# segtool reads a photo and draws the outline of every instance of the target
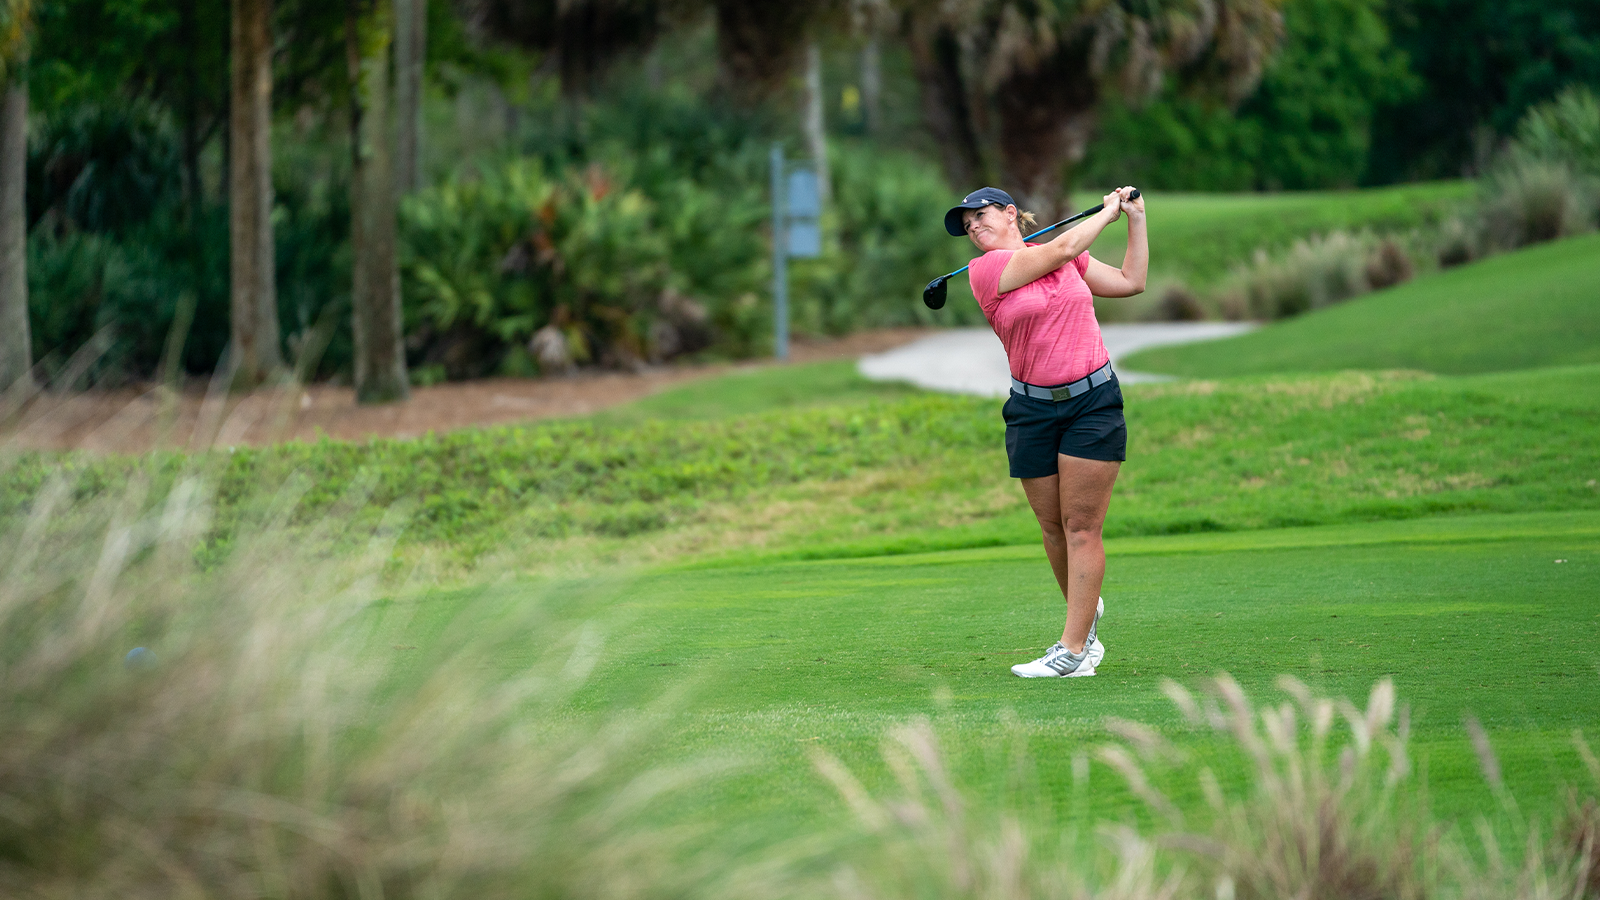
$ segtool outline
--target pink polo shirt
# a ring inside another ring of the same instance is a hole
[[[999,279],[1015,250],[992,250],[971,261],[969,272],[971,290],[1006,351],[1012,375],[1023,382],[1050,387],[1083,378],[1109,361],[1094,311],[1092,295],[1083,277],[1091,258],[1086,251],[1057,270],[1003,295],[998,293]]]

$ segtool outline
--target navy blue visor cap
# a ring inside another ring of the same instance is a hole
[[[947,211],[945,218],[945,225],[949,235],[961,237],[966,235],[961,211],[979,209],[992,204],[999,204],[1002,208],[1016,203],[1009,194],[997,188],[983,187],[967,195],[961,203]]]

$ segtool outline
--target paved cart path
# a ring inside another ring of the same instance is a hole
[[[986,327],[943,331],[899,347],[861,357],[858,370],[869,379],[906,381],[926,389],[983,396],[1004,396],[1010,389],[1010,372],[1004,351],[996,335]],[[1115,367],[1121,358],[1147,347],[1217,339],[1243,333],[1258,327],[1253,323],[1203,322],[1179,323],[1103,324],[1102,335]],[[1165,379],[1169,376],[1118,370],[1119,379],[1125,383]]]

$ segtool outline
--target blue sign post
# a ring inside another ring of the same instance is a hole
[[[787,258],[814,258],[821,255],[820,217],[821,213],[820,195],[816,171],[812,166],[801,164],[790,168],[785,160],[781,143],[774,142],[771,149],[773,220],[775,355],[780,361],[788,358],[789,331]]]

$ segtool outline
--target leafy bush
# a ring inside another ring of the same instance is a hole
[[[177,176],[178,138],[170,127],[137,104],[124,109],[70,108],[47,115],[30,149],[28,275],[35,358],[54,370],[103,331],[110,340],[89,373],[92,380],[105,385],[154,376],[175,324],[188,320],[178,367],[197,374],[213,371],[229,341],[228,215],[225,202],[183,197]],[[318,375],[332,375],[349,364],[347,205],[339,165],[326,172],[307,158],[317,156],[293,141],[278,141],[286,150],[275,169],[279,310],[288,360],[297,361],[302,348],[320,352]]]
[[[451,377],[477,376],[528,358],[520,349],[531,341],[544,368],[561,370],[582,363],[620,364],[659,359],[704,345],[706,312],[676,291],[671,262],[671,234],[692,242],[700,238],[697,219],[710,207],[704,191],[683,191],[689,211],[672,217],[673,231],[658,228],[655,205],[641,192],[622,184],[597,162],[552,179],[536,161],[521,159],[458,177],[406,200],[405,208],[407,325],[421,365],[442,364]]]
[[[155,210],[171,205],[179,190],[179,137],[156,110],[138,102],[120,106],[83,105],[54,111],[45,116],[29,147],[27,204],[29,221],[60,229],[67,227],[99,233],[121,233],[146,222]]]
[[[89,372],[93,382],[111,385],[153,375],[167,345],[170,330],[181,317],[192,317],[179,362],[188,371],[206,372],[214,368],[229,339],[227,278],[226,209],[211,207],[198,216],[199,227],[186,225],[179,210],[168,207],[120,235],[42,228],[30,235],[28,272],[30,313],[35,357],[44,361],[46,370],[59,369],[68,357],[104,330],[110,341]],[[221,240],[207,238],[206,231],[222,234]]]
[[[847,142],[837,144],[830,158],[833,199],[825,225],[828,241],[822,259],[794,264],[793,291],[796,320],[803,329],[819,333],[844,333],[858,328],[916,324],[968,324],[983,321],[974,303],[953,301],[938,313],[926,309],[919,297],[930,279],[964,265],[974,253],[970,242],[948,236],[940,223],[953,195],[936,166],[910,154],[885,152],[869,145]],[[950,285],[960,295],[966,279],[957,278]]]
[[[1540,159],[1564,161],[1577,172],[1594,177],[1600,177],[1600,99],[1586,86],[1574,86],[1547,103],[1531,108],[1519,124],[1516,132],[1514,154]]]
[[[546,371],[582,364],[626,364],[701,349],[714,339],[722,351],[742,356],[762,349],[769,333],[770,251],[765,173],[747,171],[745,150],[730,147],[724,159],[689,158],[684,168],[711,173],[715,189],[672,167],[679,150],[673,140],[630,159],[631,148],[616,140],[591,152],[583,167],[553,171],[527,157],[473,170],[407,200],[405,214],[408,329],[417,364],[442,367],[448,377],[464,377],[531,364]],[[796,260],[791,267],[792,321],[796,333],[837,334],[860,328],[928,322],[980,321],[976,306],[959,303],[936,315],[919,302],[926,281],[967,261],[971,247],[935,228],[951,198],[937,168],[908,155],[884,154],[860,144],[838,146],[832,160],[834,202],[826,212],[824,256],[816,260]],[[721,182],[728,171],[751,181]]]

